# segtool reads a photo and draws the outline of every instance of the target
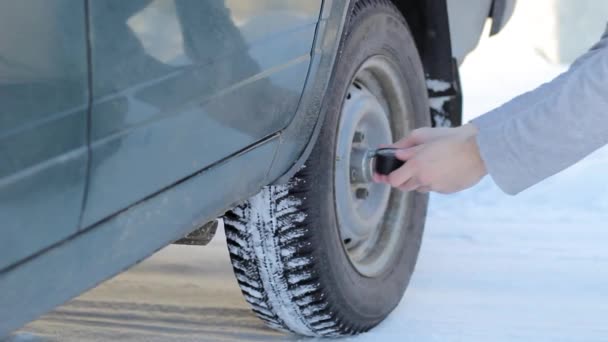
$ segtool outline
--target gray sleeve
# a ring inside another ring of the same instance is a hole
[[[572,165],[597,149],[608,143],[608,29],[601,40],[588,52],[575,61],[569,70],[552,81],[518,97],[472,121],[479,131],[477,140],[482,158],[489,173],[500,188],[506,193],[515,194]]]

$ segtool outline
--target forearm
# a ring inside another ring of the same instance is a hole
[[[477,140],[482,158],[490,175],[505,192],[515,194],[568,167],[608,142],[608,38],[605,36],[592,50],[575,62],[572,68],[554,80],[531,92],[525,94],[481,117],[472,121],[479,131]]]
[[[474,120],[478,126],[494,126],[512,118],[522,113],[527,113],[527,109],[545,100],[547,96],[555,92],[561,85],[569,75],[577,70],[579,66],[584,65],[586,60],[599,53],[605,52],[608,47],[608,24],[607,29],[598,42],[590,48],[588,52],[578,58],[570,67],[567,72],[560,75],[555,79],[550,82],[545,83],[533,90],[520,95],[489,112],[479,117]]]

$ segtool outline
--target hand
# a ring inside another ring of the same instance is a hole
[[[388,147],[401,149],[395,153],[397,158],[407,162],[388,176],[375,174],[374,181],[387,183],[404,191],[415,191],[424,192],[433,191],[441,193],[451,193],[461,191],[478,183],[487,173],[485,166],[481,158],[476,140],[477,128],[470,124],[455,128],[423,128],[415,130],[407,137]]]

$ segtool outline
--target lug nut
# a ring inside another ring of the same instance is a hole
[[[354,135],[353,140],[355,143],[359,143],[363,141],[365,138],[365,134],[363,132],[357,131]]]
[[[360,199],[366,199],[368,197],[369,193],[367,189],[363,188],[360,188],[356,190],[356,197]]]
[[[351,169],[351,174],[350,172],[351,182],[353,182],[357,180],[357,173],[356,169],[352,168]]]

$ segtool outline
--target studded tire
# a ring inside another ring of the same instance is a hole
[[[243,293],[255,313],[272,328],[307,336],[345,336],[367,331],[381,322],[400,302],[413,272],[422,239],[428,196],[423,194],[409,194],[407,198],[407,217],[402,217],[400,228],[404,233],[399,235],[398,249],[386,270],[375,276],[363,276],[353,265],[348,256],[340,231],[335,207],[334,176],[335,149],[338,123],[342,105],[355,72],[364,61],[372,56],[383,55],[395,63],[406,81],[410,99],[412,128],[431,125],[422,66],[413,38],[402,16],[389,0],[358,0],[353,7],[342,38],[341,53],[332,74],[332,79],[323,108],[326,112],[325,121],[315,147],[305,167],[286,185],[269,186],[243,204],[227,213],[224,219],[228,246],[235,275]],[[406,216],[397,211],[389,215]]]

